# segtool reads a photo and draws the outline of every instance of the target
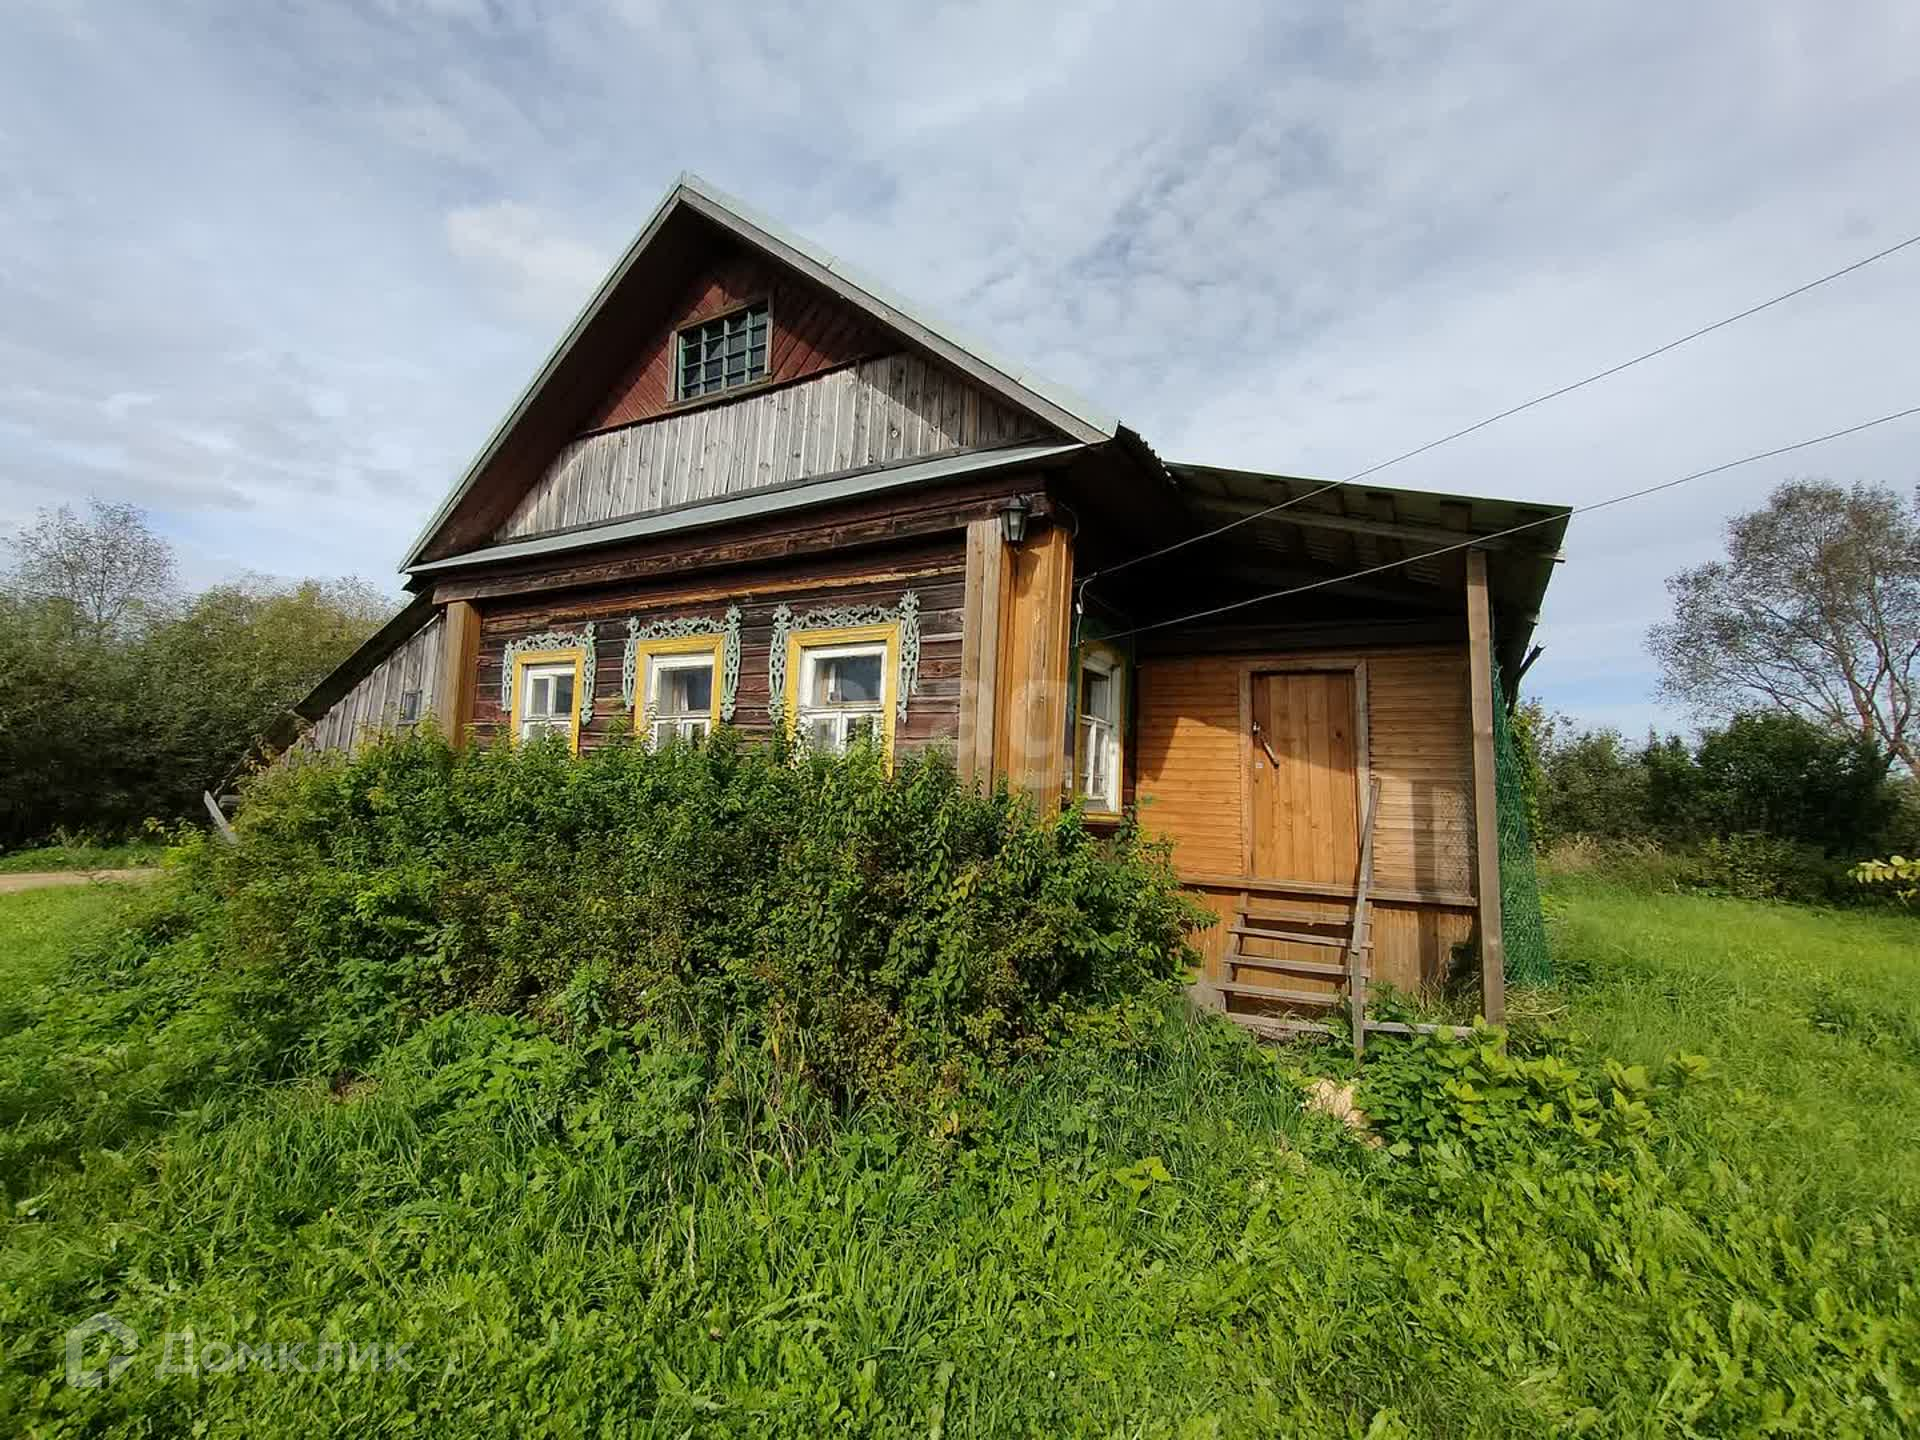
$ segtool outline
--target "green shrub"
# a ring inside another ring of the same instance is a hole
[[[222,901],[212,930],[221,963],[275,978],[301,1066],[351,1070],[426,1016],[460,1005],[533,1017],[563,1032],[672,1016],[711,1038],[745,1021],[781,1064],[841,1099],[918,1097],[968,1089],[983,1074],[1039,1049],[1070,1006],[1136,992],[1189,963],[1185,934],[1207,915],[1178,891],[1168,855],[1127,825],[1111,840],[1094,837],[1074,813],[1043,819],[1005,793],[977,794],[938,756],[903,760],[892,774],[872,749],[836,761],[739,743],[725,732],[702,747],[616,744],[577,759],[555,744],[456,751],[432,734],[381,741],[352,757],[268,773],[253,783],[237,822],[242,844],[195,846],[187,868],[195,888]]]

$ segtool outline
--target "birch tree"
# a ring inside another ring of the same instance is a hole
[[[1668,579],[1673,618],[1649,631],[1649,647],[1662,669],[1662,690],[1698,713],[1720,717],[1761,704],[1862,736],[1913,772],[1920,740],[1915,691],[1920,682],[1920,494],[1909,504],[1885,487],[1804,479],[1779,486],[1764,507],[1727,522],[1727,558],[1682,571]]]
[[[13,562],[6,587],[22,600],[63,602],[95,641],[134,628],[163,610],[172,595],[175,569],[171,545],[149,527],[144,511],[132,505],[110,503],[92,497],[89,516],[83,520],[67,505],[40,511],[36,522],[9,540]]]

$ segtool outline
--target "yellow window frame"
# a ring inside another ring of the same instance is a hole
[[[1116,647],[1096,641],[1087,641],[1081,646],[1074,677],[1072,743],[1068,776],[1069,796],[1087,802],[1085,814],[1092,818],[1118,819],[1122,812],[1118,803],[1124,795],[1125,770],[1128,748],[1127,721],[1130,709],[1131,668],[1126,657]],[[1113,785],[1116,801],[1114,809],[1099,808],[1085,796],[1082,785],[1084,729],[1080,698],[1083,691],[1082,679],[1089,658],[1095,658],[1106,667],[1114,699],[1114,717],[1111,723],[1115,742]]]
[[[882,749],[890,765],[893,758],[897,712],[899,675],[900,627],[897,622],[874,625],[793,631],[789,634],[785,680],[785,713],[789,723],[797,726],[800,708],[798,700],[806,651],[862,644],[884,643],[881,710]]]
[[[523,717],[522,713],[523,683],[528,667],[556,665],[571,661],[574,669],[574,702],[569,711],[569,749],[576,755],[579,750],[581,723],[578,701],[584,687],[584,650],[578,646],[546,650],[520,652],[514,656],[514,669],[510,698],[508,739],[510,744],[518,745]]]
[[[712,634],[640,641],[635,644],[635,703],[634,707],[635,735],[650,739],[650,720],[648,708],[652,691],[651,662],[656,658],[706,654],[712,658],[710,725],[714,729],[720,725],[724,671],[725,634],[717,632]]]

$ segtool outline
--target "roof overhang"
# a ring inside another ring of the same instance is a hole
[[[683,173],[587,302],[507,414],[409,546],[401,570],[416,570],[434,541],[495,462],[571,356],[677,216],[691,213],[787,266],[970,380],[1082,444],[1098,444],[1114,437],[1118,423],[1065,388],[998,357],[981,344],[879,285],[839,258],[801,238],[690,173]]]
[[[287,748],[299,736],[303,725],[316,722],[398,648],[433,620],[439,611],[429,596],[417,596],[380,627],[293,706],[280,714],[256,740],[222,781],[223,790],[258,757],[269,757]]]
[[[520,541],[499,544],[412,566],[410,575],[424,576],[519,560],[563,554],[636,540],[694,531],[828,505],[878,494],[1022,469],[1046,469],[1063,463],[1090,448],[1075,441],[1023,444],[954,453],[927,460],[866,467],[752,491],[719,500],[701,501],[616,521],[574,528]]]
[[[1465,551],[1480,548],[1488,553],[1489,589],[1499,631],[1495,641],[1502,665],[1510,675],[1520,664],[1559,556],[1571,513],[1567,506],[1365,484],[1337,484],[1308,478],[1170,461],[1167,466],[1202,531],[1233,523],[1221,541],[1251,555],[1292,556],[1333,576],[1355,575],[1351,585],[1395,586],[1449,610],[1464,608]]]

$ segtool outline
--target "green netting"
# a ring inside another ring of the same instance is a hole
[[[1504,700],[1498,660],[1492,670],[1496,787],[1501,879],[1502,923],[1505,951],[1505,976],[1508,984],[1535,985],[1551,982],[1552,970],[1540,900],[1525,786]]]

